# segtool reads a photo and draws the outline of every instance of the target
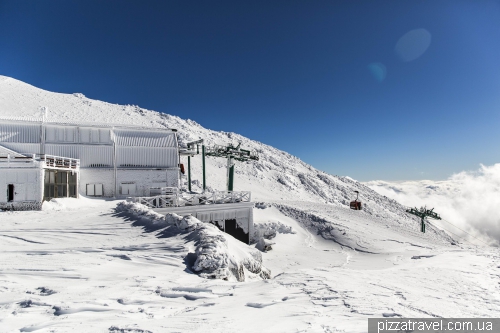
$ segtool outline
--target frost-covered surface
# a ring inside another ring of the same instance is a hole
[[[49,106],[49,120],[103,121],[178,128],[183,142],[203,136],[209,143],[235,143],[241,139],[243,147],[259,150],[260,162],[236,163],[235,190],[251,190],[253,200],[261,203],[253,212],[255,225],[286,226],[296,233],[275,233],[271,252],[260,252],[241,243],[209,226],[198,228],[199,221],[169,215],[167,218],[137,206],[115,211],[118,202],[89,199],[61,199],[45,203],[41,211],[21,212],[0,212],[0,332],[290,332],[366,332],[368,317],[500,317],[499,252],[497,248],[470,247],[466,244],[451,245],[451,239],[434,227],[429,227],[426,235],[419,232],[419,221],[405,214],[403,206],[346,177],[328,175],[279,150],[232,133],[210,131],[193,122],[131,106],[121,106],[88,99],[81,95],[50,93],[9,78],[0,77],[0,116],[35,116],[39,106]],[[206,279],[191,270],[197,259],[206,256],[197,264],[204,269],[222,267],[212,263],[224,262],[224,253],[243,265],[246,281],[238,282],[235,274],[228,269],[235,279]],[[208,158],[207,181],[212,189],[223,189],[225,184],[225,163],[223,159]],[[353,212],[346,205],[358,189],[366,210]],[[199,188],[202,162],[194,157],[194,187]],[[256,271],[261,261],[272,273],[269,279],[262,279]]]
[[[131,220],[135,220],[134,225],[144,226],[145,230],[154,231],[162,238],[174,238],[178,236],[182,237],[185,241],[183,245],[186,253],[185,260],[189,269],[205,278],[244,282],[248,278],[253,279],[257,277],[268,279],[270,275],[270,271],[262,265],[262,257],[259,251],[245,244],[222,232],[214,225],[202,222],[190,215],[184,217],[174,214],[160,215],[142,204],[127,202],[119,202],[115,210],[120,216],[126,216]],[[189,253],[189,248],[195,246],[195,253]]]

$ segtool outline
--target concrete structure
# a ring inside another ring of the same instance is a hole
[[[191,193],[181,192],[176,188],[162,188],[159,195],[148,197],[132,197],[127,199],[128,201],[137,202],[152,208],[155,211],[161,214],[175,213],[182,216],[191,215],[197,218],[201,221],[211,223],[215,225],[221,230],[231,235],[242,242],[249,243],[254,232],[253,221],[253,204],[251,201],[251,193],[247,191],[221,191],[198,193]]]

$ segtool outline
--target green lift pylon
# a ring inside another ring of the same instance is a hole
[[[430,210],[425,207],[421,207],[420,209],[416,208],[411,208],[406,210],[406,212],[417,216],[421,218],[421,232],[425,233],[425,217],[429,217],[434,219],[441,220],[441,218],[438,214],[434,212],[434,208],[430,209]]]
[[[234,179],[234,160],[241,161],[255,160],[259,160],[257,153],[247,150],[240,148],[241,143],[236,146],[236,147],[231,144],[227,146],[215,145],[216,146],[207,147],[205,154],[206,156],[221,157],[227,158],[228,161],[227,166],[227,191],[233,191]]]
[[[203,139],[187,143],[187,145],[188,151],[196,146],[196,153],[193,152],[195,151],[190,151],[185,154],[188,154],[188,189],[190,193],[191,191],[191,156],[194,156],[195,154],[199,154],[199,152],[200,144],[203,143]],[[204,146],[202,146],[202,157],[203,179],[203,190],[205,190],[205,171]],[[191,152],[191,154],[188,153]]]

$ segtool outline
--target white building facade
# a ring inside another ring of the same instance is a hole
[[[151,187],[178,187],[180,174],[177,135],[175,130],[147,128],[119,125],[75,123],[54,123],[35,120],[26,120],[0,119],[0,194],[0,205],[9,201],[8,193],[10,184],[17,184],[17,188],[30,187],[29,193],[35,193],[30,189],[34,186],[42,190],[41,200],[57,197],[78,196],[78,193],[89,196],[109,197],[148,196]],[[74,167],[70,173],[59,170],[48,171],[45,161],[46,156],[79,161],[78,171]],[[60,184],[66,177],[67,190],[42,185],[45,183]],[[37,193],[34,198],[30,197],[24,200],[39,200],[41,194]],[[18,196],[16,200],[22,200],[23,196]],[[25,171],[31,169],[39,171]]]
[[[250,192],[218,191],[211,193],[186,193],[181,191],[180,154],[176,130],[138,127],[119,125],[76,123],[56,123],[37,120],[17,119],[0,119],[0,209],[23,210],[41,209],[42,202],[53,198],[86,196],[95,197],[125,198],[145,204],[164,214],[172,212],[182,215],[192,215],[204,222],[211,223],[245,243],[249,243],[253,230],[253,218]]]

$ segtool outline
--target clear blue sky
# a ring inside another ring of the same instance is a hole
[[[286,151],[324,171],[361,180],[443,179],[455,172],[477,169],[478,165],[500,162],[500,1],[425,0],[371,1],[73,1],[66,0],[46,1],[0,0],[0,74],[10,76],[47,90],[67,93],[80,92],[91,98],[122,104],[132,104],[194,120],[210,129],[236,132]]]

